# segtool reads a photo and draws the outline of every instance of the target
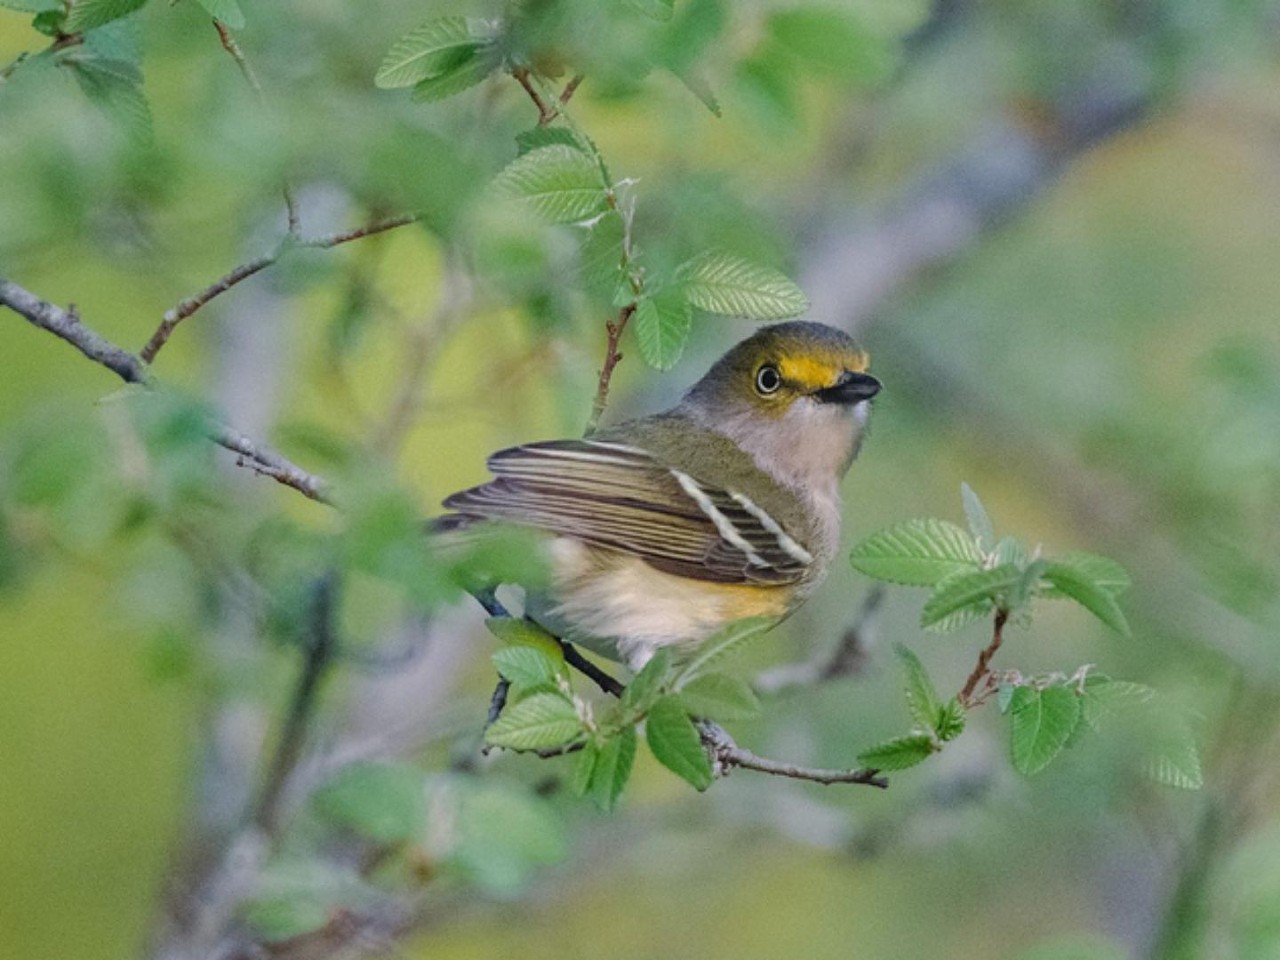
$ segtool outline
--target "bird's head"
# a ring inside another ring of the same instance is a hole
[[[847,469],[858,449],[869,412],[869,401],[881,390],[881,383],[867,372],[869,357],[845,332],[814,322],[796,321],[766,326],[728,351],[687,394],[682,406],[704,424],[730,437],[773,473],[803,472],[838,478]],[[817,475],[800,478],[800,482],[818,481]]]

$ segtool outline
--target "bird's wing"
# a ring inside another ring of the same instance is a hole
[[[666,467],[640,449],[620,444],[586,440],[537,443],[499,451],[487,461],[495,480],[448,497],[443,506],[469,518],[500,520],[530,526],[637,556],[659,570],[694,579],[726,583],[787,584],[802,579],[813,558],[771,516],[739,492],[711,487],[680,471]]]

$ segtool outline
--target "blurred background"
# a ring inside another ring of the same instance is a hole
[[[960,482],[979,491],[1001,534],[1116,557],[1132,572],[1130,641],[1061,604],[1011,634],[998,662],[1028,672],[1097,668],[1156,687],[1196,717],[1205,788],[1180,792],[1145,781],[1119,745],[1087,740],[1030,781],[1012,772],[1001,718],[980,710],[953,749],[877,789],[806,785],[740,771],[699,796],[641,751],[635,780],[616,813],[602,814],[564,788],[568,761],[475,756],[493,679],[481,611],[431,574],[414,529],[450,491],[481,481],[487,451],[522,441],[581,433],[615,307],[572,282],[573,234],[494,219],[482,193],[538,114],[515,81],[501,73],[450,100],[425,104],[371,82],[388,47],[427,16],[502,14],[490,0],[246,3],[238,41],[264,92],[259,100],[196,3],[149,4],[84,52],[141,68],[109,93],[39,52],[51,41],[28,25],[41,0],[0,0],[0,273],[135,351],[174,304],[281,241],[289,182],[308,238],[413,209],[423,221],[331,250],[297,249],[180,325],[153,367],[172,392],[148,403],[56,339],[0,311],[0,956],[215,956],[191,930],[211,916],[276,934],[325,928],[294,955],[325,956],[388,948],[400,957],[926,957],[1056,960],[1280,957],[1280,659],[1280,8],[1251,0],[857,0],[524,3],[536,70],[585,78],[568,110],[635,201],[637,241],[654,269],[714,245],[775,266],[801,282],[817,319],[847,328],[867,346],[883,383],[870,437],[845,486],[845,545],[910,516],[961,518]],[[891,643],[910,645],[946,690],[960,686],[985,638],[982,625],[941,637],[918,629],[922,593],[893,589],[847,676],[770,697],[760,719],[731,726],[739,741],[769,756],[835,767],[907,724]],[[427,832],[409,857],[367,889],[344,888],[350,857],[310,809],[307,790],[352,760],[393,760],[428,776]],[[317,576],[342,570],[341,647],[322,684],[296,775],[283,789],[265,878],[208,892],[269,769],[307,651],[298,635]],[[872,584],[841,563],[808,606],[734,665],[745,674],[830,651],[856,618]],[[659,375],[626,337],[607,420],[663,409],[752,324],[700,316],[682,362]],[[340,485],[351,508],[342,515],[241,468],[200,434],[208,410]]]

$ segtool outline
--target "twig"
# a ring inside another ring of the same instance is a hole
[[[751,751],[738,746],[726,731],[714,723],[703,721],[698,726],[703,743],[712,753],[722,775],[735,767],[793,779],[797,779],[826,785],[839,784],[862,784],[884,789],[888,787],[888,780],[873,768],[834,769],[809,767],[763,758]]]
[[[115,373],[125,382],[151,386],[155,385],[147,368],[139,357],[112,343],[81,323],[74,309],[65,310],[41,299],[17,284],[0,278],[0,304],[8,307],[34,325],[63,339],[89,359]],[[332,504],[327,482],[307,472],[270,448],[253,441],[226,424],[210,421],[205,427],[212,442],[240,455],[237,462],[292,488],[317,501]]]
[[[637,304],[631,303],[621,308],[617,318],[606,323],[607,340],[605,358],[599,374],[597,388],[590,417],[585,432],[588,436],[595,431],[606,408],[611,381],[615,367],[622,358],[618,348],[621,337],[629,321],[635,312]]]
[[[1003,630],[1009,616],[1008,610],[998,609],[995,615],[992,640],[980,653],[974,668],[957,697],[958,702],[967,709],[977,705],[974,694],[979,684],[990,672],[989,667],[990,662],[1000,647],[1003,639]]]
[[[584,74],[580,73],[573,76],[563,89],[558,99],[560,107],[566,106],[580,85],[584,78]]]
[[[302,751],[315,707],[320,684],[332,665],[337,646],[334,624],[334,599],[336,576],[331,572],[319,578],[313,588],[309,629],[305,640],[303,664],[289,706],[276,751],[270,763],[253,816],[253,823],[266,834],[273,836],[277,829],[283,793]]]
[[[234,60],[247,83],[254,92],[262,106],[266,108],[266,98],[261,84],[234,37],[224,23],[215,18],[213,24],[218,34],[223,48]],[[287,232],[290,237],[298,237],[300,230],[300,220],[297,201],[290,184],[286,179],[282,185],[282,193],[287,213]]]
[[[786,664],[762,671],[753,682],[754,689],[763,694],[774,694],[797,687],[807,687],[859,673],[867,660],[867,652],[885,592],[882,586],[877,583],[868,593],[861,604],[853,622],[845,632],[832,652],[820,652],[818,656],[802,662]]]
[[[419,218],[417,214],[408,214],[374,221],[346,231],[309,238],[288,240],[269,253],[238,266],[201,291],[183,300],[166,312],[161,323],[138,355],[149,365],[167,341],[178,324],[195,313],[211,300],[248,278],[276,263],[287,250],[293,247],[326,249],[413,223]]]
[[[511,74],[523,88],[535,105],[539,113],[538,126],[546,126],[554,120],[559,112],[557,108],[548,104],[536,88],[532,80],[531,73],[527,67],[518,66],[512,68]]]
[[[505,707],[511,684],[507,678],[499,676],[492,695],[485,725],[486,730],[496,721]]]

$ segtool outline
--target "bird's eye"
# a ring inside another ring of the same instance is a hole
[[[775,393],[781,385],[781,377],[777,369],[771,365],[763,365],[757,372],[755,382],[757,391],[764,396]]]

